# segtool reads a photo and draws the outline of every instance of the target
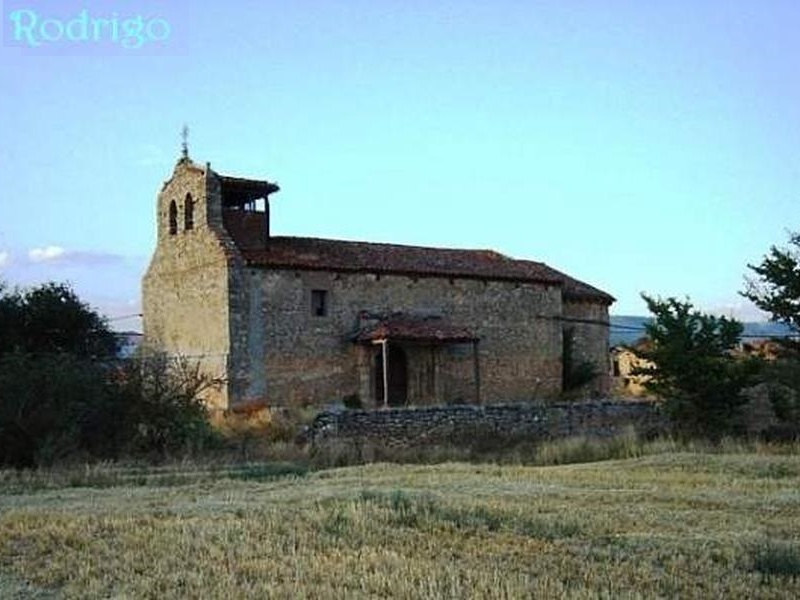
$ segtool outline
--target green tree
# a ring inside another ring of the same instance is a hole
[[[106,320],[79,299],[76,293],[66,284],[50,282],[30,289],[9,291],[0,285],[0,355],[10,352],[19,352],[37,354],[67,353],[75,356],[103,358],[113,356],[117,348],[117,341]]]
[[[746,277],[746,288],[741,294],[750,300],[760,309],[770,314],[772,321],[786,323],[800,333],[800,234],[791,234],[789,242],[789,246],[785,248],[771,247],[769,253],[763,257],[762,262],[757,265],[747,264],[755,277]]]
[[[745,278],[745,290],[740,293],[750,300],[759,308],[770,314],[771,321],[783,323],[791,327],[795,333],[800,333],[800,234],[792,233],[787,247],[772,246],[759,265],[747,264],[752,275]],[[769,362],[765,370],[765,380],[768,385],[773,406],[782,425],[776,434],[785,437],[800,438],[800,340],[785,338],[774,341],[779,343],[779,351],[775,360]]]
[[[0,285],[0,465],[31,467],[70,458],[118,458],[123,455],[136,454],[157,458],[198,449],[214,439],[200,395],[209,387],[219,383],[201,374],[197,366],[162,356],[121,360],[116,355],[116,341],[105,320],[81,301],[67,285],[50,283],[30,290],[9,292]]]
[[[717,438],[725,434],[735,433],[741,406],[747,401],[741,391],[753,384],[760,365],[754,360],[737,358],[731,353],[739,341],[743,328],[742,324],[732,319],[705,314],[695,310],[690,302],[668,297],[665,301],[642,295],[655,319],[645,327],[652,344],[648,348],[635,350],[638,356],[652,364],[636,370],[634,374],[647,376],[646,388],[663,399],[665,407],[680,433]]]

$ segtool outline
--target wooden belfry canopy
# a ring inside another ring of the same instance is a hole
[[[382,359],[383,397],[384,408],[388,408],[389,386],[389,378],[388,363],[390,342],[438,346],[454,344],[472,344],[473,354],[475,393],[475,402],[480,405],[480,365],[478,347],[480,339],[467,328],[451,324],[438,317],[421,318],[404,315],[394,315],[390,317],[379,319],[361,329],[353,338],[354,343],[381,345]]]
[[[277,192],[281,189],[277,184],[264,180],[254,180],[221,175],[217,175],[220,182],[224,207],[241,207],[246,206],[261,198],[267,199],[270,194]]]

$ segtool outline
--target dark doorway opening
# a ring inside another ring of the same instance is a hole
[[[408,381],[407,374],[407,359],[406,354],[402,348],[390,344],[387,349],[388,353],[388,367],[387,371],[388,385],[388,400],[387,405],[391,407],[405,406],[407,402]],[[375,358],[375,394],[377,406],[384,406],[384,378],[383,351],[379,349]]]

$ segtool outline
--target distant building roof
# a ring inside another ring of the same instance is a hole
[[[653,341],[647,336],[641,336],[633,342],[629,344],[619,344],[613,345],[610,349],[611,352],[630,352],[641,351],[645,352],[653,350]]]
[[[114,332],[118,346],[117,354],[118,358],[129,358],[133,356],[140,345],[144,336],[140,332],[125,331],[123,332]]]
[[[270,237],[267,248],[254,248],[253,240],[244,235],[245,228],[231,228],[230,232],[245,259],[250,265],[276,268],[395,274],[424,277],[442,277],[529,282],[562,286],[567,299],[578,300],[585,299],[610,304],[615,300],[612,296],[590,285],[575,279],[540,262],[513,259],[491,250],[450,249],[299,237]]]

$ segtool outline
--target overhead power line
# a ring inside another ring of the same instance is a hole
[[[114,317],[107,319],[110,321],[114,321],[130,319],[135,318],[140,318],[143,316],[142,313],[134,313],[136,314],[131,314]]]

